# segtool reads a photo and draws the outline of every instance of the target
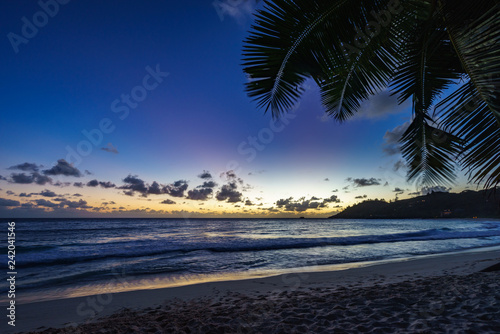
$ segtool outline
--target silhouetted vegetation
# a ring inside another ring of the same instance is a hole
[[[490,192],[484,190],[480,191],[472,191],[468,190],[460,193],[456,193],[434,192],[430,194],[409,199],[401,200],[390,203],[383,200],[367,200],[355,205],[347,207],[343,212],[329,218],[334,218],[338,219],[345,218],[356,219],[397,218],[401,219],[422,218],[500,218],[500,198],[497,192],[497,198]]]

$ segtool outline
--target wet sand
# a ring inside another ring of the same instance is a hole
[[[54,333],[327,333],[340,332],[395,333],[436,332],[449,333],[458,332],[491,333],[500,332],[500,272],[479,272],[500,261],[500,253],[498,249],[420,257],[338,271],[292,273],[270,277],[242,280],[204,283],[180,287],[97,295],[27,304],[18,306],[15,331],[2,325],[2,333],[29,332]]]

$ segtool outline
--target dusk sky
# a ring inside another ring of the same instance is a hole
[[[312,80],[306,84],[306,93],[293,111],[277,123],[246,95],[244,85],[247,80],[242,67],[242,47],[252,21],[251,13],[262,4],[244,0],[147,1],[59,1],[4,1],[0,23],[3,41],[0,45],[2,82],[2,98],[0,136],[0,217],[298,217],[327,217],[347,206],[369,198],[402,199],[424,192],[418,185],[405,182],[406,171],[396,143],[412,115],[409,104],[397,105],[396,98],[384,92],[363,104],[361,111],[349,121],[341,125],[324,115],[317,88]],[[466,188],[466,180],[462,175],[451,188],[455,192]]]

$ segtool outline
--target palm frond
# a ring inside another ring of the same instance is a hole
[[[421,185],[444,184],[449,184],[456,178],[455,167],[455,162],[449,158],[455,156],[460,152],[461,146],[461,140],[456,136],[430,125],[432,121],[430,117],[422,113],[416,113],[416,116],[401,138],[402,145],[401,150],[404,158],[406,159],[409,170],[407,177],[409,181],[416,181]]]
[[[436,106],[436,114],[442,117],[445,128],[465,140],[465,145],[460,161],[467,171],[471,181],[477,183],[484,183],[485,188],[496,187],[500,182],[500,101],[499,97],[500,87],[500,46],[498,42],[500,38],[500,17],[498,13],[500,7],[496,5],[491,7],[484,15],[477,17],[465,26],[457,23],[464,18],[462,12],[452,12],[445,18],[449,26],[448,32],[453,45],[466,72],[469,80],[452,94]]]

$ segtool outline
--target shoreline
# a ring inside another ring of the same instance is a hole
[[[398,284],[407,281],[423,280],[441,276],[464,276],[476,273],[500,261],[499,247],[488,247],[489,249],[471,249],[454,253],[427,255],[416,257],[390,260],[350,269],[331,271],[299,271],[267,277],[199,283],[174,287],[131,291],[109,294],[105,291],[98,295],[45,301],[18,305],[15,330],[4,321],[0,326],[2,333],[13,333],[54,327],[75,326],[79,324],[96,322],[99,318],[115,315],[124,309],[135,310],[146,310],[196,300],[206,299],[220,302],[229,296],[236,294],[245,298],[258,298],[265,299],[269,296],[300,293],[306,291],[330,291],[342,289],[360,289]]]

